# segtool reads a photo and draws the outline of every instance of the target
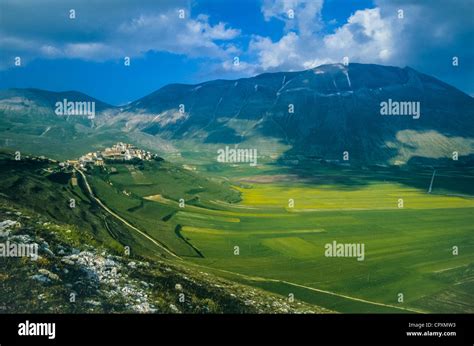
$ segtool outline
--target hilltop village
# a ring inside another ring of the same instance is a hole
[[[69,160],[65,162],[61,162],[59,165],[63,167],[68,166],[72,166],[79,167],[84,169],[88,166],[104,166],[106,162],[125,162],[135,160],[149,161],[158,158],[157,155],[145,150],[138,148],[131,144],[119,142],[112,146],[101,151],[90,152],[82,156],[77,160]]]

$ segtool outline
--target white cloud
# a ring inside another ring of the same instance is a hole
[[[47,44],[40,46],[39,50],[41,54],[47,57],[54,58],[59,57],[63,55],[61,51],[57,48],[53,46]]]
[[[335,33],[324,37],[324,46],[327,50],[328,55],[333,56],[338,52],[342,52],[352,60],[377,62],[382,63],[388,61],[392,54],[393,50],[393,38],[396,27],[390,19],[382,19],[378,8],[370,9],[356,11],[348,20],[346,24],[337,29]]]
[[[72,44],[68,44],[63,48],[62,53],[65,57],[76,58],[87,60],[98,60],[98,61],[110,59],[110,57],[123,56],[122,50],[113,46],[101,43],[76,43]],[[54,52],[61,51],[53,47],[50,49]]]
[[[283,36],[278,42],[272,42],[271,39],[264,37],[255,37],[250,43],[250,50],[256,51],[260,66],[265,70],[276,68],[286,65],[290,61],[298,61],[302,59],[299,54],[298,45],[300,39],[296,33],[291,32]]]
[[[287,31],[297,29],[300,35],[304,36],[308,36],[316,32],[322,27],[321,16],[321,11],[323,4],[323,0],[265,0],[261,9],[265,20],[268,21],[273,18],[276,18],[285,22],[285,28]]]
[[[296,29],[285,34],[277,41],[272,41],[269,37],[254,36],[249,45],[249,50],[255,54],[261,71],[286,70],[299,70],[311,68],[327,63],[341,62],[346,55],[351,61],[378,63],[386,63],[394,56],[394,35],[398,30],[391,19],[382,18],[378,8],[361,10],[357,11],[347,19],[346,23],[337,28],[334,33],[324,35],[310,28],[312,23],[315,28],[319,28],[321,7],[318,5],[316,15],[313,11],[310,17],[313,21],[306,20],[298,25]],[[281,1],[278,7],[269,7],[264,4],[262,11],[266,19],[276,15],[281,11],[292,5],[298,5],[301,1]]]
[[[119,31],[115,36],[122,41],[130,43],[126,45],[130,55],[139,55],[150,50],[157,51],[165,51],[178,54],[184,54],[193,57],[197,57],[201,56],[215,58],[219,58],[228,57],[230,53],[237,51],[233,44],[224,44],[219,41],[228,41],[234,39],[240,34],[239,30],[227,27],[225,23],[220,22],[214,26],[209,23],[209,17],[204,15],[200,15],[195,19],[180,19],[175,11],[173,10],[166,13],[162,13],[157,15],[143,15],[128,22],[120,24]],[[133,39],[140,36],[140,40]]]
[[[240,30],[233,28],[222,22],[211,24],[209,16],[201,14],[193,17],[190,9],[178,3],[174,6],[172,1],[164,2],[158,6],[149,0],[149,6],[141,7],[140,13],[128,4],[102,4],[98,2],[88,7],[81,8],[80,4],[75,4],[77,16],[75,20],[70,20],[61,2],[53,0],[50,12],[45,12],[38,8],[38,15],[33,14],[35,5],[25,8],[19,3],[9,3],[5,8],[6,12],[16,16],[21,9],[23,16],[30,16],[30,20],[36,24],[7,21],[0,26],[0,38],[1,61],[11,61],[15,55],[24,56],[28,60],[38,57],[47,58],[77,58],[85,60],[104,61],[128,56],[133,57],[140,56],[150,51],[162,51],[194,57],[205,57],[213,59],[224,59],[240,51],[231,41],[240,35]],[[97,17],[97,13],[92,9],[101,10],[107,15]],[[179,9],[185,9],[185,19],[179,17]],[[52,22],[58,31],[53,33],[48,29]]]
[[[220,64],[220,68],[219,71],[228,72],[246,72],[252,74],[254,73],[257,67],[256,65],[249,63],[245,61],[241,61],[237,64],[234,63],[234,61],[226,60]]]

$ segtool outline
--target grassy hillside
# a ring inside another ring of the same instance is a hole
[[[178,225],[172,218],[180,210],[192,206],[204,207],[212,205],[212,201],[217,200],[227,203],[233,203],[240,200],[240,194],[226,183],[211,180],[165,161],[158,162],[152,161],[136,165],[122,164],[108,165],[106,170],[96,169],[88,174],[88,178],[92,184],[94,192],[98,197],[106,202],[107,206],[118,213],[140,229],[161,242],[181,256],[200,256],[180,235]],[[180,207],[180,203],[184,203],[184,207]]]
[[[2,270],[0,274],[0,312],[15,313],[23,312],[34,313],[127,312],[190,313],[209,313],[326,312],[329,310],[300,302],[291,305],[286,298],[221,278],[189,266],[181,261],[170,261],[164,258],[161,249],[113,217],[94,202],[80,178],[78,186],[71,184],[69,172],[57,172],[57,164],[51,161],[25,157],[19,161],[12,160],[12,153],[1,152],[0,160],[0,242],[39,244],[39,259],[8,257],[0,258]],[[76,200],[75,209],[69,206],[70,197]],[[130,246],[130,254],[125,252],[125,246]],[[109,191],[116,191],[110,186]]]

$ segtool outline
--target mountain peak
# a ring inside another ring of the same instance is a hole
[[[58,102],[63,102],[64,99],[75,102],[76,101],[81,102],[88,101],[95,102],[96,106],[96,109],[101,110],[115,107],[93,97],[81,92],[72,90],[66,91],[52,91],[35,88],[12,88],[0,90],[0,101],[16,98],[28,100],[42,106],[49,107],[53,107]]]

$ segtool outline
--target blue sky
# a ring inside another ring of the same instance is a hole
[[[0,88],[31,87],[57,91],[77,90],[112,104],[123,104],[143,96],[169,83],[195,83],[218,78],[230,79],[250,76],[264,72],[302,70],[323,64],[341,62],[346,55],[350,62],[373,63],[403,67],[410,66],[422,72],[430,74],[473,95],[474,25],[472,21],[474,2],[470,0],[445,1],[441,0],[273,0],[90,0],[86,1],[36,0],[1,0],[0,5]],[[459,66],[452,66],[453,56],[459,57]],[[131,58],[130,66],[124,66],[124,56]],[[15,66],[15,57],[21,57],[21,66]],[[75,19],[70,18],[70,9],[75,10]],[[180,18],[180,10],[184,10],[184,18]],[[234,64],[237,56],[240,64]]]

